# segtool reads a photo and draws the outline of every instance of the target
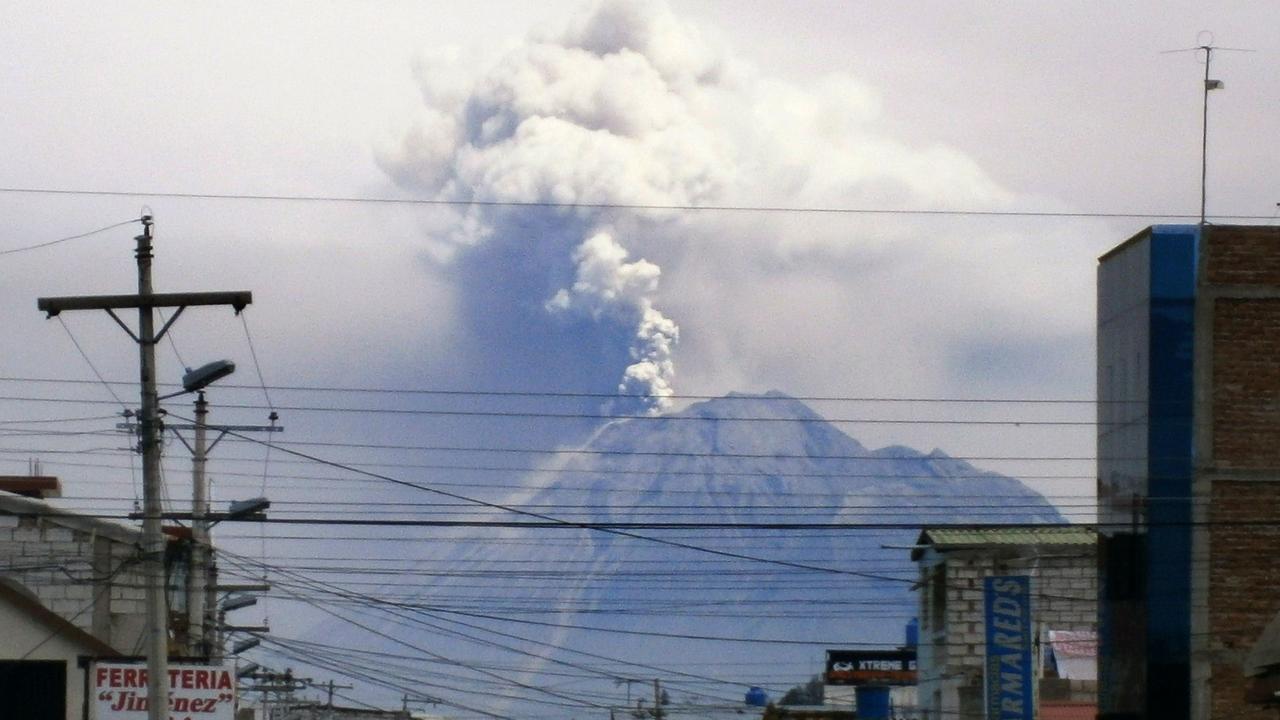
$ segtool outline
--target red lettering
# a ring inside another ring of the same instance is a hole
[[[107,669],[100,666],[95,669],[95,682],[98,687],[100,687],[105,683],[108,676]]]
[[[141,685],[137,679],[138,671],[133,669],[126,669],[121,673],[122,679],[122,685],[125,687],[140,687]]]
[[[209,689],[210,685],[210,673],[207,671],[198,671],[195,677],[195,689]]]
[[[230,673],[226,671],[221,671],[218,676],[219,677],[216,689],[222,690],[224,689],[229,690],[233,688]]]
[[[192,689],[194,686],[194,670],[187,669],[182,671],[182,688],[187,689]]]

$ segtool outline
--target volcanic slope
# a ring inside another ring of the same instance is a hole
[[[1064,522],[1045,498],[1016,479],[979,469],[937,450],[926,454],[900,445],[870,450],[797,400],[773,391],[761,396],[736,394],[699,403],[667,416],[613,421],[603,426],[585,446],[562,456],[558,466],[527,477],[527,487],[500,502],[567,523],[561,527],[494,529],[489,543],[426,543],[418,549],[422,568],[450,570],[419,589],[394,623],[382,625],[382,631],[414,646],[431,647],[453,661],[521,669],[506,676],[520,684],[541,687],[558,673],[587,674],[574,692],[617,700],[610,679],[664,677],[674,696],[698,703],[741,699],[741,690],[754,683],[777,693],[815,673],[825,648],[853,645],[872,647],[901,644],[904,625],[918,613],[912,586],[918,575],[905,550],[923,524]],[[565,701],[518,685],[515,694],[537,701]],[[386,648],[385,638],[351,637],[350,642]],[[493,520],[532,520],[496,511]],[[768,523],[771,529],[731,526]]]

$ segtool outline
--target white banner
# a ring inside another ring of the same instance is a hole
[[[236,697],[234,668],[230,665],[178,665],[169,667],[169,720],[234,720]],[[145,663],[104,663],[93,663],[90,680],[92,697],[90,708],[90,720],[146,720],[148,709],[148,673]]]

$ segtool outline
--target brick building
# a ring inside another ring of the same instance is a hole
[[[1044,648],[1049,630],[1095,632],[1096,628],[1097,559],[1095,531],[1086,527],[1010,526],[966,529],[940,528],[923,530],[911,557],[919,565],[919,590],[918,701],[922,718],[929,720],[979,720],[984,717],[984,668],[986,660],[983,581],[988,576],[1019,575],[1031,577],[1031,621],[1038,637],[1037,645]],[[1093,682],[1042,682],[1039,688],[1040,697],[1065,703],[1093,705],[1095,686]]]
[[[1275,714],[1247,703],[1244,664],[1250,648],[1280,607],[1275,585],[1280,578],[1280,374],[1280,226],[1183,226],[1150,227],[1101,257],[1098,272],[1098,485],[1100,540],[1101,709],[1105,718],[1153,718],[1187,720],[1270,718]]]
[[[0,695],[19,698],[24,692],[38,695],[22,716],[35,720],[81,718],[85,682],[80,659],[138,655],[142,647],[146,616],[140,533],[132,528],[59,509],[44,500],[59,495],[57,479],[49,477],[0,477],[0,671]],[[185,560],[180,543],[170,542],[170,571],[173,582],[180,581]],[[175,622],[172,647],[177,653],[185,641],[182,623]],[[50,687],[65,686],[63,697],[50,696]],[[171,591],[171,597],[180,601],[183,593]],[[181,607],[171,602],[171,608],[181,613]]]
[[[145,623],[145,597],[140,555],[140,534],[135,530],[113,523],[62,511],[38,499],[19,496],[0,491],[0,574],[24,588],[46,608],[106,644],[130,654],[139,645]]]

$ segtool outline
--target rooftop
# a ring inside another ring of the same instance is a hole
[[[912,560],[918,560],[922,555],[926,545],[940,551],[970,548],[998,546],[1074,546],[1093,545],[1096,541],[1096,531],[1086,526],[1038,525],[1010,525],[964,528],[924,528],[912,552]]]

